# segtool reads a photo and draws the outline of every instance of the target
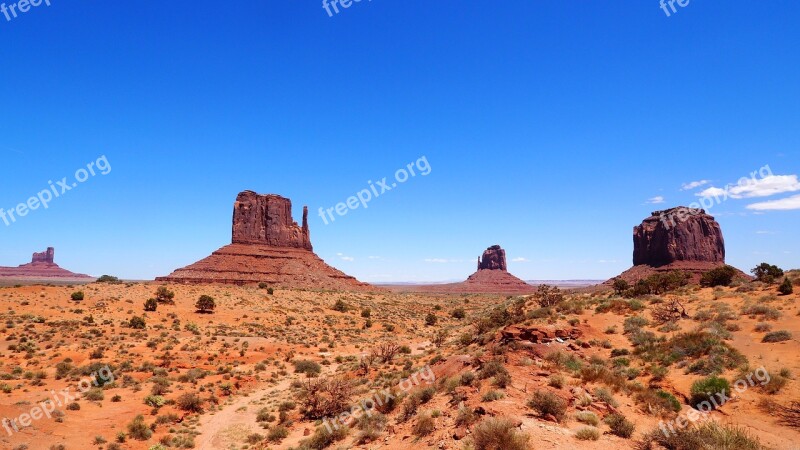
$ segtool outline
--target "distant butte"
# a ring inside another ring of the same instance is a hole
[[[17,267],[0,267],[0,277],[12,278],[45,279],[78,279],[93,280],[96,278],[83,274],[77,274],[61,268],[54,262],[55,252],[54,247],[49,247],[45,252],[33,253],[30,263],[21,265]]]
[[[394,290],[399,291],[410,291],[444,293],[485,293],[508,294],[524,294],[533,293],[537,288],[518,278],[507,271],[506,253],[498,244],[488,248],[478,260],[477,271],[468,277],[464,282],[456,283],[432,285],[388,286]]]
[[[327,289],[347,291],[363,291],[377,289],[328,265],[313,252],[308,223],[308,209],[304,208],[302,226],[292,220],[292,201],[278,195],[261,195],[249,190],[239,193],[234,204],[232,224],[232,243],[219,249],[206,258],[184,268],[179,269],[165,277],[158,277],[156,281],[182,283],[218,283],[242,285],[264,282],[273,287],[308,289]]]
[[[634,249],[633,254],[633,267],[623,273],[618,277],[632,283],[656,273],[680,270],[690,273],[695,281],[699,281],[701,274],[725,264],[725,243],[719,223],[703,209],[694,209],[686,207],[677,207],[666,210],[654,212],[633,230]]]

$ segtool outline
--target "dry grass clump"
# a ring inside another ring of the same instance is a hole
[[[595,428],[590,428],[586,427],[588,428],[583,428],[576,432],[576,438],[580,440],[589,441],[597,441],[600,436],[600,432]]]
[[[542,417],[551,416],[555,418],[558,422],[562,422],[566,418],[567,404],[565,400],[551,392],[543,391],[540,390],[535,392],[527,404],[528,407],[536,411],[538,415]]]
[[[506,418],[487,418],[477,425],[473,431],[474,450],[529,450],[529,445],[530,437],[516,429],[512,421]]]
[[[673,450],[708,449],[764,450],[764,448],[758,439],[752,436],[744,429],[728,425],[722,425],[712,422],[697,428],[676,429],[674,433],[665,433],[658,429],[653,430],[642,438],[636,445],[636,450],[658,450],[662,449]]]

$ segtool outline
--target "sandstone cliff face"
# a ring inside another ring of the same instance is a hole
[[[712,216],[708,215],[705,211],[680,207],[664,211],[656,211],[640,225],[634,228],[634,247],[633,264],[658,267],[682,261],[725,264],[725,246],[720,226]]]
[[[683,271],[689,274],[694,282],[698,282],[703,273],[725,264],[725,246],[720,224],[702,209],[693,209],[685,207],[677,207],[667,210],[654,212],[639,225],[634,228],[633,237],[634,242],[633,267],[618,276],[631,284],[657,273],[663,273],[675,270]],[[737,275],[743,278],[749,277],[741,272]],[[610,279],[605,284],[610,285],[614,280]]]
[[[252,191],[244,191],[239,194],[234,204],[232,231],[232,244],[261,244],[275,247],[298,248],[313,250],[310,240],[310,235],[308,225],[308,209],[304,207],[302,228],[292,218],[292,205],[291,200],[277,195],[260,195]]]
[[[35,263],[54,264],[54,247],[49,247],[45,252],[33,253],[31,263]]]
[[[167,277],[158,277],[157,281],[193,284],[208,283],[219,283],[243,285],[265,283],[278,288],[323,289],[351,291],[377,290],[328,265],[312,251],[306,207],[304,211],[302,226],[293,221],[291,200],[277,195],[261,195],[251,191],[244,191],[238,195],[235,202],[232,223],[232,243],[215,251],[208,257],[188,266],[175,271]]]
[[[478,260],[478,270],[496,270],[507,271],[506,255],[504,250],[498,245],[495,245],[488,248]]]

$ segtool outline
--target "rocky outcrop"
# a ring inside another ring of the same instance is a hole
[[[312,251],[306,208],[304,210],[302,227],[292,220],[292,205],[289,199],[276,195],[261,195],[251,191],[244,191],[237,196],[234,206],[232,225],[232,243],[215,251],[208,257],[186,267],[177,270],[168,276],[156,278],[156,281],[194,284],[207,283],[218,283],[242,285],[264,283],[277,288],[318,289],[352,291],[375,290],[375,288],[328,265]]]
[[[657,273],[679,270],[689,273],[693,282],[698,282],[703,273],[725,264],[725,247],[723,235],[719,223],[703,209],[694,209],[686,207],[678,207],[666,210],[654,212],[633,230],[634,249],[633,254],[633,267],[618,276],[631,284]],[[743,272],[738,274],[742,277],[748,278]],[[606,282],[607,286],[612,283],[613,279]]]
[[[518,278],[507,271],[506,258],[506,253],[498,244],[488,248],[478,260],[478,270],[467,278],[464,282],[434,285],[405,286],[393,290],[404,291],[448,293],[486,293],[509,294],[526,294],[535,292],[535,287]]]
[[[506,255],[504,250],[498,245],[495,245],[488,248],[478,260],[478,266],[477,270],[498,270],[507,271]]]
[[[703,210],[679,207],[663,211],[656,211],[640,225],[634,228],[634,245],[633,264],[659,267],[680,261],[703,262],[725,264],[725,246],[720,226],[717,221]]]
[[[535,343],[549,343],[559,339],[563,341],[568,340],[575,340],[581,338],[583,334],[581,330],[575,327],[565,328],[559,328],[552,326],[536,326],[510,325],[501,330],[502,341],[506,343],[513,341],[525,341]]]
[[[37,263],[54,264],[54,247],[49,247],[45,252],[33,253],[32,259],[32,263]]]
[[[252,191],[244,191],[239,194],[234,204],[232,231],[232,244],[261,244],[273,247],[300,248],[312,251],[308,222],[308,208],[304,207],[302,227],[292,220],[292,201],[278,195],[260,195]]]
[[[79,274],[60,268],[54,261],[55,249],[50,247],[44,252],[33,253],[30,263],[21,265],[17,267],[0,267],[0,277],[19,279],[50,279],[89,280],[93,280],[94,278],[84,274]]]

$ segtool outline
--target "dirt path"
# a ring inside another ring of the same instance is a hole
[[[257,389],[224,405],[222,409],[203,416],[200,420],[198,429],[202,434],[197,437],[196,442],[197,448],[201,450],[227,450],[232,447],[239,448],[245,444],[246,437],[250,434],[263,431],[256,425],[256,416],[260,408],[259,403],[261,399],[277,392],[288,389],[291,383],[291,379],[286,379],[279,384]]]

